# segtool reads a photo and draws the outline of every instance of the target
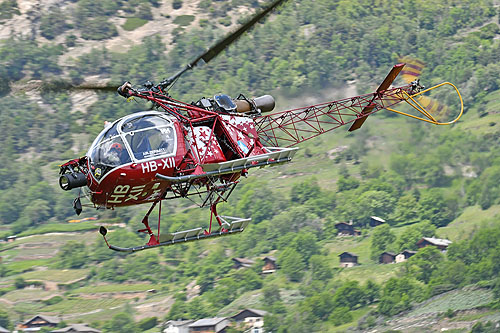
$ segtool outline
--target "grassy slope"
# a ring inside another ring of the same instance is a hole
[[[469,236],[476,230],[484,226],[500,225],[500,219],[491,219],[500,214],[500,205],[495,205],[486,210],[482,210],[478,205],[467,207],[460,216],[447,226],[437,230],[437,235],[442,238],[446,238],[455,241],[467,238]]]
[[[123,309],[126,304],[130,304],[134,308],[138,309],[163,300],[172,295],[171,288],[177,289],[183,286],[171,286],[167,285],[159,286],[146,283],[137,284],[107,284],[92,286],[87,286],[65,292],[59,291],[45,291],[41,289],[19,290],[11,291],[0,297],[0,307],[6,310],[14,316],[13,310],[18,311],[31,315],[38,313],[67,316],[68,320],[74,321],[83,320],[87,321],[108,319]],[[345,237],[334,239],[323,245],[328,250],[331,261],[332,267],[338,267],[338,254],[344,251],[356,252],[360,257],[360,266],[340,270],[336,273],[337,278],[343,280],[357,280],[363,283],[369,279],[381,283],[397,273],[400,264],[380,265],[370,262],[370,237],[360,238]],[[26,272],[21,274],[10,276],[1,280],[2,285],[11,285],[16,277],[22,277],[27,280],[33,280],[66,283],[86,276],[89,270],[69,270],[61,271],[50,269],[51,270]],[[438,230],[438,236],[448,235],[451,231],[458,236],[466,234],[467,230],[472,230],[479,222],[470,222],[469,216],[478,216],[478,207],[471,207],[447,227]],[[260,291],[252,291],[243,295],[220,311],[220,315],[229,315],[243,307],[262,307]],[[266,277],[266,281],[271,279],[287,288],[283,290],[283,297],[288,304],[293,304],[300,300],[297,289],[298,285],[287,283],[281,275]],[[51,298],[56,295],[63,295],[64,301],[51,306],[46,306],[38,300]],[[22,240],[24,244],[37,244],[42,236],[33,236]],[[495,215],[500,208],[496,206],[482,213],[486,215]],[[352,314],[356,320],[370,309],[361,309]],[[153,296],[146,293],[147,289],[155,289],[159,292]],[[349,324],[337,328],[332,327],[328,330],[335,331],[347,328]],[[405,227],[393,229],[395,233],[403,232]],[[157,313],[153,311],[150,315],[164,316],[166,309],[164,313]],[[425,308],[431,308],[430,304],[426,304]],[[456,239],[450,234],[450,239]],[[166,304],[165,309],[170,305]]]
[[[46,306],[35,300],[46,299],[61,292],[50,292],[34,289],[28,292],[30,296],[23,296],[26,291],[12,291],[1,297],[0,306],[13,314],[12,310],[22,311],[27,314],[43,313],[57,315],[64,314],[74,321],[81,320],[89,321],[110,318],[128,303],[134,307],[145,306],[154,299],[144,297],[140,292],[159,287],[147,284],[89,286],[67,292],[64,301],[52,306]],[[326,152],[341,145],[351,145],[356,139],[356,135],[349,135],[341,129],[305,143],[301,148],[302,152],[307,148],[313,154],[313,158],[307,158],[301,153],[289,164],[279,168],[268,168],[253,172],[245,182],[251,182],[253,177],[265,178],[268,182],[268,186],[274,190],[282,189],[288,192],[291,185],[303,179],[313,176],[321,180],[321,184],[324,188],[333,189],[338,175],[338,165],[328,158]],[[338,255],[346,250],[359,255],[360,266],[338,271],[337,276],[341,280],[353,279],[363,282],[370,279],[380,283],[395,275],[400,265],[375,265],[370,259],[370,237],[351,238],[337,238],[324,244],[328,251],[332,267],[338,267]],[[365,131],[369,131],[375,143],[366,157],[382,164],[388,163],[382,156],[397,144],[396,138],[406,132],[408,119],[400,117],[390,119],[375,115],[365,125]],[[74,231],[63,235],[51,234],[33,236],[19,239],[16,243],[16,247],[6,251],[2,254],[12,258],[33,255],[33,251],[29,246],[25,248],[24,244],[34,244],[43,252],[53,248],[53,244],[60,244],[61,236],[66,241],[70,240],[85,241],[90,243],[96,240],[97,236]],[[469,207],[453,222],[448,226],[438,230],[438,236],[458,240],[468,234],[481,224],[482,220],[495,216],[500,212],[500,206],[494,206],[484,212],[478,207]],[[67,274],[48,269],[41,274],[37,272],[27,272],[1,280],[2,284],[11,284],[16,277],[63,283],[86,275],[87,270],[76,270]],[[249,306],[260,307],[260,292],[252,292],[243,295],[221,311],[222,315],[232,314],[239,308]],[[50,265],[50,259],[42,259],[27,261],[13,261],[8,263],[9,268],[20,272],[31,266]],[[293,286],[288,293],[290,304],[297,301]],[[173,293],[161,290],[155,298],[165,298]],[[356,165],[348,165],[351,174],[357,174],[358,170]],[[404,227],[393,229],[398,234],[404,231]],[[131,298],[115,296],[121,294],[129,294]],[[345,325],[338,328],[331,327],[332,331],[350,326]],[[155,314],[162,318],[164,313]],[[360,309],[360,316],[366,312]],[[492,126],[485,125],[487,130]],[[141,299],[140,303],[133,298]],[[78,303],[78,311],[74,310]],[[377,130],[383,127],[384,131]]]

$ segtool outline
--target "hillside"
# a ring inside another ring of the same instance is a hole
[[[369,118],[361,130],[351,133],[342,128],[303,143],[291,164],[251,171],[219,210],[222,214],[253,218],[249,227],[240,235],[124,255],[109,251],[97,231],[100,225],[107,225],[110,239],[118,245],[137,245],[145,240],[135,233],[148,206],[109,210],[86,209],[79,218],[97,218],[77,223],[71,204],[78,191],[62,192],[58,185],[59,164],[84,154],[105,121],[150,108],[146,103],[128,103],[118,95],[87,91],[53,91],[43,86],[51,80],[89,85],[156,82],[174,73],[219,38],[266,5],[266,1],[152,0],[89,1],[85,0],[16,1],[0,0],[0,132],[0,238],[17,235],[15,242],[0,242],[0,326],[12,326],[37,314],[57,316],[66,323],[85,322],[105,332],[159,332],[165,320],[230,316],[245,308],[266,310],[265,331],[285,332],[402,331],[493,332],[500,321],[500,185],[499,151],[500,131],[500,2],[495,0],[390,2],[311,0],[289,1],[210,63],[188,73],[169,91],[176,99],[189,101],[223,92],[233,96],[273,94],[280,110],[372,92],[399,58],[406,55],[425,62],[420,80],[427,86],[447,80],[457,85],[465,101],[465,115],[453,126],[435,126],[382,111]],[[190,200],[168,201],[162,209],[168,232],[206,226],[210,212],[195,207]],[[405,263],[378,264],[379,255],[385,251],[398,253],[406,249],[419,251]],[[447,254],[429,247],[418,250],[415,242],[425,236],[452,240]],[[351,221],[362,235],[337,237],[335,223]],[[260,275],[264,257],[275,256],[280,269],[274,274]],[[344,252],[357,254],[359,266],[340,269],[339,255]],[[456,100],[446,91],[431,96],[455,113]],[[234,257],[255,260],[252,268],[232,270]],[[384,226],[373,228],[368,225],[372,215],[387,220]]]

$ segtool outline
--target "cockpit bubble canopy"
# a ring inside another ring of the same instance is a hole
[[[119,119],[102,131],[96,139],[89,150],[88,155],[92,166],[100,168],[100,177],[113,168],[132,162],[136,162],[174,155],[176,152],[176,133],[172,120],[167,116],[161,113],[154,111],[136,113]]]

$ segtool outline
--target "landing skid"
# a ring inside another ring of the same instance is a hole
[[[202,227],[172,233],[160,234],[157,242],[150,242],[145,245],[134,247],[120,247],[109,244],[106,238],[107,229],[101,225],[100,232],[103,236],[109,248],[119,252],[128,252],[128,253],[140,251],[147,249],[199,240],[213,238],[230,235],[243,232],[246,227],[249,223],[251,219],[247,218],[248,219],[226,216],[217,216],[221,220],[221,224],[218,229],[210,232],[205,231]]]

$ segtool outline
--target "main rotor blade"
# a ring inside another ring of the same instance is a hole
[[[192,67],[196,66],[198,62],[202,59],[207,63],[214,58],[219,54],[228,46],[236,40],[243,34],[255,25],[259,21],[263,18],[274,9],[286,0],[276,0],[267,8],[263,11],[256,15],[250,20],[243,25],[235,31],[231,33],[223,39],[219,41],[213,46],[204,53],[191,62],[190,65]]]
[[[109,92],[115,92],[120,85],[116,84],[108,83],[96,84],[98,83],[85,83],[78,85],[73,84],[67,81],[61,80],[49,81],[47,82],[35,80],[32,80],[22,84],[16,83],[11,86],[11,90],[15,91],[26,92],[35,91],[39,91],[43,93],[52,92],[58,92],[80,90],[87,90]]]

